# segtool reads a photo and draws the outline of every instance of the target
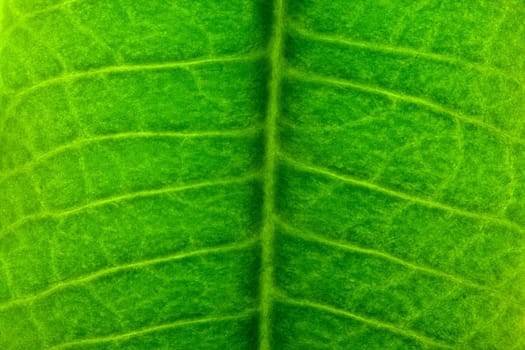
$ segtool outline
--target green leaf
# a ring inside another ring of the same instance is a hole
[[[134,0],[7,0],[0,2],[0,349],[490,349],[525,350],[525,4],[520,0],[477,1],[215,0],[140,1]]]

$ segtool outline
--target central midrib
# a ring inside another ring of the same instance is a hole
[[[270,72],[268,82],[269,96],[268,94],[267,114],[265,126],[265,141],[264,176],[264,193],[261,241],[262,250],[261,257],[260,296],[259,350],[271,350],[271,318],[273,283],[274,247],[275,225],[274,217],[275,195],[275,168],[277,152],[277,119],[280,109],[279,105],[281,89],[281,61],[283,32],[284,0],[273,0],[271,36],[269,43],[269,56]]]

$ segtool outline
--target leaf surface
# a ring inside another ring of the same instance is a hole
[[[435,1],[222,0],[190,1],[7,0],[0,2],[0,349],[525,349],[525,26],[525,4],[520,0],[483,2]]]

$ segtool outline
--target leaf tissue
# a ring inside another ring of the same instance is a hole
[[[244,350],[399,349],[525,350],[525,2],[521,0],[150,0],[0,0],[0,350],[218,349]]]

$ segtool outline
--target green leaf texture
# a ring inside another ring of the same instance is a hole
[[[525,350],[525,3],[521,0],[82,0],[0,0],[0,349],[113,349],[314,349],[431,349]]]

